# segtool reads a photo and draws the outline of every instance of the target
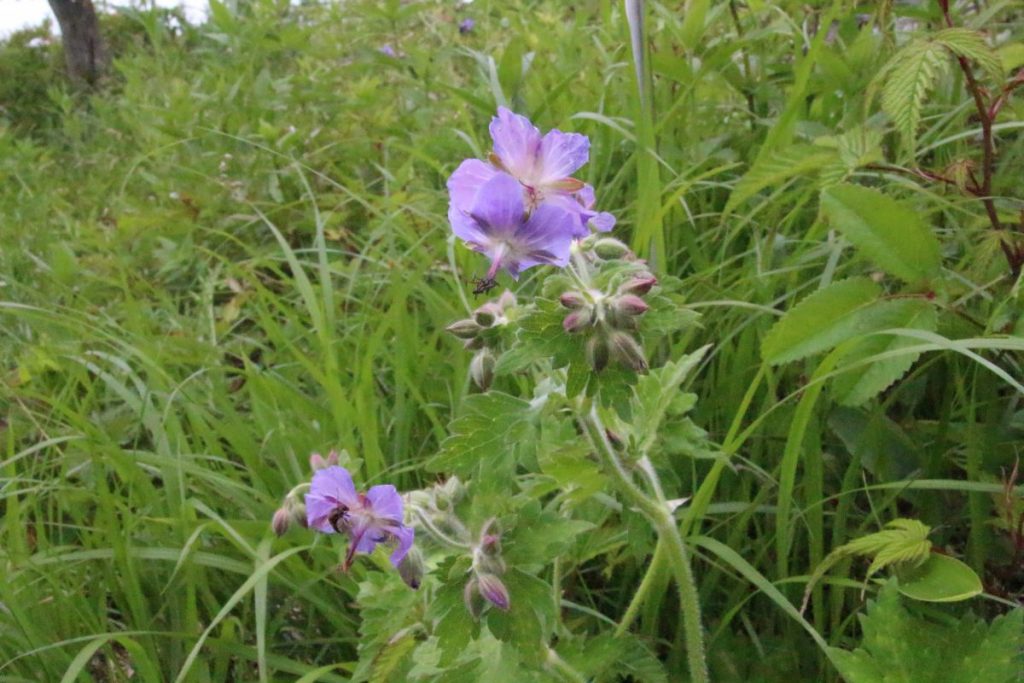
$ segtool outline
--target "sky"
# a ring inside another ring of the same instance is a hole
[[[13,32],[26,27],[37,25],[48,17],[53,17],[47,0],[0,0],[0,37],[6,36]],[[158,6],[167,7],[184,6],[186,10],[186,16],[192,21],[201,21],[205,16],[207,4],[206,0],[152,0]],[[130,0],[93,0],[98,9],[102,6],[129,6],[133,4]],[[56,22],[54,18],[53,24],[56,32]]]

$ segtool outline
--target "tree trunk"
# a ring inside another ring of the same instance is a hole
[[[58,21],[63,37],[63,44],[68,75],[74,84],[94,85],[106,68],[108,60],[107,52],[100,33],[98,20],[92,0],[49,0],[50,5]]]

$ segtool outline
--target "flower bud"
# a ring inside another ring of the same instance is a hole
[[[494,379],[495,357],[488,348],[483,348],[474,355],[471,361],[469,371],[473,382],[483,391],[487,391],[490,387]]]
[[[487,328],[493,326],[498,319],[502,314],[502,308],[495,302],[487,302],[475,310],[473,314],[473,319],[480,327]]]
[[[620,294],[631,294],[641,296],[646,295],[658,282],[656,278],[652,275],[645,273],[632,279],[620,286],[618,290]]]
[[[609,350],[607,341],[603,335],[596,335],[587,340],[586,351],[587,361],[596,372],[600,372],[607,366],[609,358]]]
[[[337,466],[339,463],[339,453],[332,449],[329,453],[326,459],[326,465],[330,467],[331,466]]]
[[[476,599],[479,594],[478,586],[478,582],[476,578],[471,578],[464,587],[463,595],[465,607],[474,619],[478,619],[480,615],[480,606]]]
[[[413,589],[418,589],[425,573],[425,566],[422,554],[416,546],[413,546],[398,567],[398,573],[407,586]]]
[[[566,291],[560,297],[560,301],[561,305],[568,309],[573,310],[580,309],[587,305],[587,301],[583,295],[583,294],[577,291]]]
[[[573,334],[582,331],[591,324],[591,311],[587,310],[578,310],[570,313],[563,319],[563,327],[566,332]]]
[[[310,468],[315,472],[328,467],[328,463],[321,454],[315,452],[310,455],[309,462]]]
[[[473,339],[478,335],[482,328],[472,319],[463,319],[449,325],[446,329],[448,332],[461,339]]]
[[[475,337],[473,338],[465,339],[463,343],[464,348],[468,350],[478,350],[484,348],[485,344],[484,340],[480,337]]]
[[[510,600],[508,591],[503,582],[496,575],[488,573],[479,573],[477,577],[479,593],[489,602],[496,607],[504,611],[508,610],[510,606]]]
[[[609,260],[620,259],[625,257],[631,253],[627,245],[619,240],[612,238],[601,238],[596,241],[594,245],[594,251],[600,259]]]
[[[505,309],[513,307],[517,305],[517,299],[513,292],[509,290],[505,290],[499,297],[497,301],[498,306],[504,311]]]
[[[642,299],[635,295],[629,294],[625,294],[614,299],[612,305],[618,313],[628,316],[636,316],[641,315],[649,309],[649,305]]]
[[[617,331],[611,335],[609,343],[616,358],[621,362],[635,371],[641,373],[646,372],[648,368],[642,349],[635,339],[628,333]]]
[[[291,513],[287,506],[283,506],[276,510],[273,516],[271,526],[274,533],[279,537],[284,535],[289,529],[292,519]]]

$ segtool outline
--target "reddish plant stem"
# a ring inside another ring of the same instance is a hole
[[[980,197],[992,228],[1002,234],[1002,228],[992,195],[992,181],[995,164],[995,151],[992,127],[994,117],[991,110],[995,108],[998,98],[990,107],[986,105],[983,90],[976,79],[969,61],[963,56],[955,55],[966,80],[966,85],[974,100],[982,130],[983,159],[982,166],[982,179],[979,189]],[[1000,245],[1011,271],[1014,281],[1019,277],[1024,260],[1024,247],[1017,247],[1005,238],[1000,238]],[[954,26],[949,10],[949,0],[938,0],[946,25],[951,28]],[[1003,91],[1005,96],[1013,87],[1011,87]]]

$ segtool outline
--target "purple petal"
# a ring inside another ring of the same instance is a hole
[[[541,184],[561,180],[570,176],[588,161],[590,141],[586,136],[576,133],[564,133],[556,129],[545,134],[541,142],[539,155],[541,168],[538,169],[539,180]]]
[[[449,207],[448,217],[454,234],[468,244],[478,250],[482,249],[481,245],[485,244],[488,240],[481,226],[465,211],[459,209],[454,204]]]
[[[569,263],[571,244],[576,234],[576,221],[572,214],[550,203],[543,203],[535,209],[526,223],[516,235],[522,245],[522,255],[517,261],[519,271],[539,264],[549,264],[562,267]]]
[[[468,159],[463,161],[447,181],[451,205],[467,212],[472,209],[479,191],[498,172],[492,165],[477,159]]]
[[[596,230],[600,232],[608,232],[616,225],[616,218],[611,214],[607,212],[601,212],[592,216],[589,220],[589,224]]]
[[[385,528],[376,524],[371,523],[364,518],[361,523],[357,523],[357,527],[353,528],[350,536],[354,544],[354,548],[350,549],[350,553],[363,553],[368,554],[373,552],[377,544],[381,543],[387,540],[388,534]]]
[[[499,172],[481,187],[470,213],[472,217],[480,226],[485,234],[492,235],[513,232],[522,222],[524,213],[523,190],[518,181],[508,174]]]
[[[351,508],[357,507],[359,500],[351,475],[346,468],[339,466],[330,466],[316,472],[313,477],[310,488],[310,493],[333,499]]]
[[[514,113],[504,107],[499,107],[498,116],[492,119],[489,129],[494,145],[494,152],[508,171],[519,179],[533,176],[542,140],[539,130],[525,117]]]
[[[305,502],[307,518],[307,526],[321,532],[330,534],[336,532],[329,520],[330,515],[337,509],[338,505],[337,501],[333,499],[323,497],[309,492],[305,497]]]
[[[402,561],[408,553],[412,546],[414,541],[414,530],[409,527],[401,526],[391,530],[392,534],[398,541],[398,545],[390,557],[390,561],[396,568]]]
[[[589,184],[585,184],[576,194],[576,198],[583,208],[588,210],[592,208],[596,201],[595,192],[593,186]]]
[[[376,485],[367,490],[366,497],[369,502],[374,517],[391,520],[399,524],[403,523],[404,515],[402,498],[393,485]]]

